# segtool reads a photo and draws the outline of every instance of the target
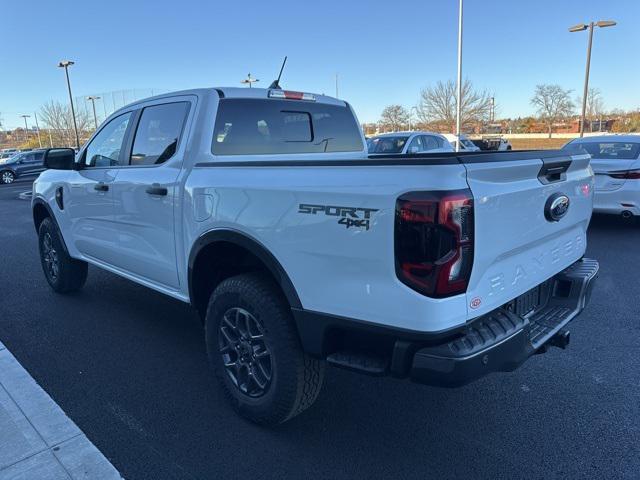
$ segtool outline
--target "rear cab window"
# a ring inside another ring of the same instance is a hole
[[[338,152],[353,152],[362,151],[364,147],[359,127],[351,111],[347,106],[292,100],[259,99],[221,98],[219,104],[212,144],[212,153],[216,155],[260,155]]]

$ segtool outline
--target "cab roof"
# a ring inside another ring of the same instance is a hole
[[[199,88],[170,92],[138,100],[128,105],[127,106],[152,100],[170,97],[188,95],[205,96],[215,94],[222,98],[269,99],[269,89],[263,88],[229,87],[214,87],[210,88]],[[318,94],[310,92],[303,93],[311,93],[315,98],[315,103],[334,104],[332,105],[347,106],[346,102],[323,94]],[[287,92],[288,89],[281,89]]]

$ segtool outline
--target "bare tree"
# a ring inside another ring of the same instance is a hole
[[[586,113],[586,118],[589,119],[590,126],[590,130],[593,131],[593,120],[601,115],[604,111],[604,103],[600,89],[594,88],[589,88],[587,96]],[[582,97],[577,97],[576,103],[580,105],[582,104]]]
[[[75,145],[73,140],[74,136],[74,128],[73,119],[70,107],[54,100],[42,105],[39,116],[42,120],[43,125],[50,131],[53,141],[58,145],[64,144],[68,146]],[[86,139],[93,129],[93,124],[87,112],[81,110],[76,112],[76,119],[79,136]]]
[[[393,131],[397,131],[402,130],[405,126],[409,124],[410,118],[410,113],[405,108],[400,105],[389,105],[382,111],[379,123],[384,128]]]
[[[446,82],[438,81],[435,86],[427,87],[421,91],[419,103],[417,107],[417,114],[420,121],[424,123],[434,122],[443,123],[449,131],[454,132],[456,123],[457,88],[453,79]],[[464,129],[468,128],[474,123],[488,120],[492,109],[492,95],[486,90],[478,91],[467,78],[462,85],[461,114],[461,127]]]
[[[533,97],[531,99],[531,104],[536,107],[539,117],[547,126],[549,138],[551,139],[553,124],[559,120],[568,117],[573,113],[575,106],[571,99],[571,90],[565,90],[560,85],[542,84],[536,86]]]

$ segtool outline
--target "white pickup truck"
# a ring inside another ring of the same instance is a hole
[[[213,88],[184,91],[139,101],[112,113],[76,156],[71,149],[49,149],[44,157],[48,168],[33,185],[33,214],[45,277],[55,292],[64,293],[80,289],[86,281],[89,263],[193,305],[204,321],[209,359],[237,412],[263,425],[283,422],[310,406],[319,394],[326,363],[374,375],[390,375],[432,385],[453,386],[464,384],[490,372],[513,370],[533,353],[542,353],[551,345],[565,347],[570,337],[566,325],[584,309],[598,270],[598,261],[584,258],[587,227],[591,218],[594,181],[587,154],[570,155],[561,151],[530,151],[368,156],[363,135],[351,107],[343,101],[320,95],[274,89]]]

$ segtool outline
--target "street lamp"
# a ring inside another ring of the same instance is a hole
[[[69,66],[74,65],[75,62],[68,60],[64,60],[59,62],[58,67],[65,69],[66,78],[71,109],[73,120],[75,134],[76,140],[76,145],[78,150],[80,149],[80,145],[75,114],[75,112],[71,90],[68,69]]]
[[[241,83],[244,84],[248,84],[250,89],[252,86],[252,84],[259,81],[259,79],[253,78],[252,79],[250,72],[247,77],[247,79],[242,80]]]
[[[95,100],[97,100],[101,98],[100,96],[89,96],[85,98],[87,99],[85,100],[90,101],[92,102],[92,106],[94,119],[95,129],[97,130],[98,125],[97,123],[97,119],[95,105]]]
[[[30,118],[30,115],[25,114],[20,116],[24,119],[25,129],[25,142],[28,141],[28,133],[27,118]]]
[[[580,24],[570,27],[568,32],[580,32],[589,29],[589,34],[587,52],[586,68],[582,104],[582,108],[580,126],[580,137],[583,137],[586,111],[586,105],[588,92],[588,88],[592,43],[594,26],[602,28],[614,26],[616,25],[616,21],[600,21],[596,22],[591,22],[588,24]]]

